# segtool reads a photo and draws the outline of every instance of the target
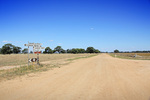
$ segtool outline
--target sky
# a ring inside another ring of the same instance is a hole
[[[116,49],[120,51],[127,51],[146,50],[150,50],[150,0],[0,0],[0,49],[4,44],[8,43],[25,48],[24,44],[30,43],[42,43],[44,47],[49,47],[53,49],[57,46],[62,46],[63,49],[82,48],[86,49],[87,47],[91,46],[102,51],[106,51],[110,52]]]

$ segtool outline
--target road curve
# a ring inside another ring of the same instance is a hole
[[[14,80],[2,81],[0,84],[0,100],[150,100],[150,61],[143,60],[130,60],[124,59],[114,58],[106,54],[100,54],[100,55],[93,57],[84,59],[80,59],[70,64],[64,66],[60,68],[55,68],[54,70],[50,70],[42,73],[36,74],[31,77],[32,73],[30,76],[24,76],[20,78],[12,79]]]

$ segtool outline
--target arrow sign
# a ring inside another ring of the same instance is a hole
[[[30,61],[28,62],[36,62],[37,60],[37,58],[33,58],[28,60]]]
[[[31,59],[29,59],[29,62],[31,62]]]

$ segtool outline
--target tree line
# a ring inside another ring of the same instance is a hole
[[[0,47],[0,53],[3,54],[11,54],[12,53],[17,54],[21,52],[21,47],[16,46],[11,44],[5,44],[4,47],[3,45],[1,49]]]
[[[150,51],[144,51],[146,50],[142,51],[120,51],[116,49],[115,51],[114,49],[114,53],[150,53]]]
[[[86,50],[82,48],[75,48],[64,50],[61,46],[57,46],[56,49],[55,47],[53,51],[50,47],[46,47],[44,52],[42,53],[46,54],[46,53],[50,54],[55,53],[60,53],[58,54],[63,53],[71,53],[75,54],[82,53],[100,53],[100,51],[99,50],[94,48],[95,47],[87,47],[87,49]]]
[[[100,51],[99,50],[94,48],[95,47],[87,47],[87,49],[79,48],[74,48],[65,50],[60,46],[58,46],[54,48],[54,49],[53,51],[50,47],[46,47],[44,51],[42,52],[45,54],[60,53],[58,54],[63,53],[71,53],[75,54],[82,53],[100,53]],[[28,49],[26,48],[25,47],[22,51],[21,47],[16,46],[9,43],[7,44],[6,44],[0,48],[0,54],[10,54],[14,53],[12,54],[25,53],[23,54],[28,53]],[[31,50],[30,53],[33,53]]]

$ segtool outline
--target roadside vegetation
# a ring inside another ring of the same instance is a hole
[[[26,48],[25,47],[22,51],[22,48],[9,43],[5,44],[0,49],[0,80],[7,79],[11,79],[17,77],[15,76],[20,76],[31,73],[44,71],[55,68],[55,67],[59,67],[62,65],[67,64],[73,61],[78,59],[91,57],[96,55],[101,52],[99,50],[94,48],[95,47],[87,47],[87,49],[79,48],[74,48],[65,50],[60,46],[56,46],[53,50],[49,47],[46,47],[44,51],[39,55],[39,59],[41,64],[42,65],[38,66],[34,63],[32,62],[31,61],[30,66],[27,66],[28,60],[28,49]],[[29,51],[29,58],[35,58],[38,56],[35,54],[33,54],[33,51]],[[5,69],[4,71],[2,67],[5,67]]]
[[[129,59],[142,60],[150,60],[150,51],[120,51],[116,49],[115,48],[114,52],[108,53],[113,57],[121,58],[125,59]]]
[[[74,60],[80,59],[83,58],[87,58],[92,57],[98,55],[96,54],[75,54],[77,55],[71,54],[54,54],[51,56],[48,55],[50,54],[42,54],[43,58],[43,61],[47,55],[47,58],[49,58],[49,61],[44,63],[42,63],[39,65],[33,64],[33,65],[31,64],[30,66],[24,65],[26,66],[22,66],[18,68],[14,68],[6,70],[0,70],[0,81],[13,79],[14,78],[19,77],[23,75],[27,75],[31,73],[44,72],[42,71],[52,70],[54,68],[59,68],[63,65],[69,64],[70,63]],[[23,54],[19,54],[17,55],[21,55]],[[9,59],[12,60],[14,59]],[[51,61],[50,59],[51,57]]]
[[[28,63],[28,54],[10,54],[5,55],[0,55],[0,67],[5,66],[16,66],[20,65],[18,66],[24,65]],[[41,54],[39,55],[40,61],[41,62],[51,62],[49,63],[57,62],[63,60],[75,58],[79,57],[83,57],[93,55],[93,54],[86,53],[84,54]],[[38,56],[35,54],[29,54],[29,58],[35,58]]]
[[[142,60],[150,60],[150,53],[110,53],[111,56],[119,58],[128,59]]]

